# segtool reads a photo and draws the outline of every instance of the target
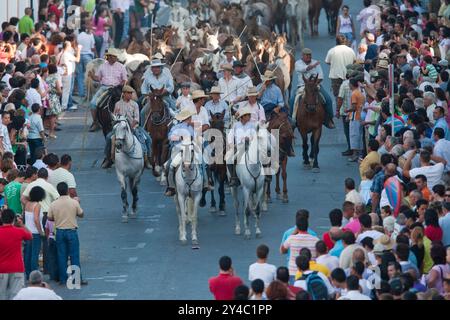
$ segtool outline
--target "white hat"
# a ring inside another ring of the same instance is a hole
[[[264,74],[261,78],[261,79],[264,83],[264,81],[272,80],[277,78],[274,73],[274,72],[270,70],[266,70]]]
[[[204,98],[208,97],[203,90],[194,90],[192,94],[192,100],[195,100],[200,98]]]
[[[179,121],[183,121],[187,119],[193,115],[194,115],[194,113],[188,109],[187,109],[182,110],[182,111],[175,115],[175,119]]]
[[[163,64],[160,59],[153,59],[151,62],[150,67],[159,67],[164,66],[164,62]]]
[[[210,91],[209,93],[212,94],[222,94],[222,93],[219,87],[217,86],[213,86]]]
[[[258,95],[258,91],[257,91],[256,87],[248,87],[247,92],[247,97],[252,96],[256,96]]]
[[[249,107],[245,107],[240,110],[238,110],[239,115],[238,116],[239,119],[243,116],[247,114],[251,114],[252,112],[252,111]]]

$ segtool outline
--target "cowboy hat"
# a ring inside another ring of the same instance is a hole
[[[226,46],[223,51],[225,53],[234,53],[235,51],[234,47],[232,46]]]
[[[235,60],[233,63],[233,68],[236,67],[245,67],[246,65],[246,64],[239,60]]]
[[[238,119],[239,119],[243,116],[247,114],[251,114],[252,112],[250,108],[249,107],[245,107],[240,110],[238,110]]]
[[[135,91],[131,86],[127,85],[125,85],[124,87],[123,85],[122,92],[122,93],[129,92],[134,93]]]
[[[384,246],[385,250],[387,250],[388,251],[393,249],[395,242],[387,235],[383,235],[375,241],[374,240],[374,244],[380,244]]]
[[[152,56],[152,59],[157,59],[161,60],[165,57],[159,52],[158,52]]]
[[[200,98],[204,98],[208,97],[204,92],[203,90],[195,90],[194,92],[193,90],[192,96],[192,100],[195,100]]]
[[[247,97],[252,96],[256,96],[258,95],[258,91],[257,91],[256,87],[249,87],[247,90]]]
[[[312,55],[312,50],[308,48],[304,48],[302,51],[302,54],[305,55]]]
[[[164,62],[163,64],[160,59],[153,59],[151,62],[150,67],[160,67],[164,66]]]
[[[209,93],[212,94],[222,94],[222,93],[219,87],[217,86],[213,86],[210,91]]]
[[[185,109],[179,112],[179,113],[175,115],[175,119],[179,121],[183,121],[189,118],[194,114],[191,110],[187,109]]]
[[[226,71],[232,71],[234,70],[232,65],[230,64],[223,64],[221,70]]]
[[[269,80],[273,80],[277,78],[274,73],[274,72],[270,70],[266,70],[264,74],[261,78],[262,81],[264,82]]]
[[[107,52],[104,54],[106,58],[106,56],[115,56],[117,59],[119,56],[119,54],[115,48],[109,48]]]

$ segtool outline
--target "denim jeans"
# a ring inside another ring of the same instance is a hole
[[[57,249],[56,240],[49,237],[48,242],[48,264],[50,279],[55,281],[59,281],[59,275],[58,260]]]
[[[58,263],[60,278],[59,280],[64,283],[66,282],[68,278],[67,274],[68,262],[70,256],[71,265],[75,265],[80,267],[80,263],[79,244],[78,234],[76,229],[56,229],[56,239],[57,255]]]
[[[121,42],[128,38],[129,37],[130,21],[130,10],[126,10],[124,14],[124,24],[122,37]]]
[[[104,38],[103,40],[103,36],[100,36],[94,35],[95,42],[95,46],[98,58],[102,58],[101,57],[100,55],[103,44]]]
[[[38,234],[32,234],[32,240],[25,241],[24,252],[24,261],[26,277],[26,280],[28,280],[30,273],[35,270],[39,270],[39,254],[41,250],[41,236]]]
[[[43,142],[41,138],[37,138],[39,139],[29,139],[27,140],[30,150],[30,156],[31,164],[34,164],[35,160],[36,162],[36,157],[35,152],[37,148],[42,147],[44,146]]]
[[[85,87],[84,83],[86,70],[86,67],[89,62],[93,60],[93,54],[81,54],[79,63],[77,63],[76,70],[76,81],[78,89],[78,96],[81,97],[85,97]]]
[[[113,20],[115,25],[114,44],[115,47],[118,48],[123,38],[124,24],[124,13],[119,14],[119,13],[115,12],[113,16]]]

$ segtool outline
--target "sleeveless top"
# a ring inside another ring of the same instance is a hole
[[[34,206],[32,211],[26,211],[25,209],[25,225],[29,231],[33,234],[39,234],[39,232],[35,223],[34,218],[34,210],[35,206]],[[41,229],[44,230],[44,226],[42,226],[43,213],[41,207],[39,215],[39,220],[41,224]]]
[[[342,33],[351,33],[352,31],[352,25],[351,16],[347,17],[342,16],[344,15],[339,15],[340,23],[340,28],[339,32]]]

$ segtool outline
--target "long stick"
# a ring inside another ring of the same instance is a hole
[[[150,30],[150,56],[151,54],[150,59],[154,58],[153,57],[153,16],[152,18]]]
[[[170,70],[171,72],[173,67],[177,61],[179,56],[184,49],[183,47],[182,50],[181,48],[179,52],[176,57],[176,58],[173,63],[171,67],[170,66]]]
[[[260,76],[261,78],[262,76],[262,75],[259,69],[258,65],[251,49],[247,43],[247,45],[248,49],[252,57],[258,72]]]
[[[238,38],[239,40],[247,28],[247,25],[245,25],[245,26],[241,32]]]

